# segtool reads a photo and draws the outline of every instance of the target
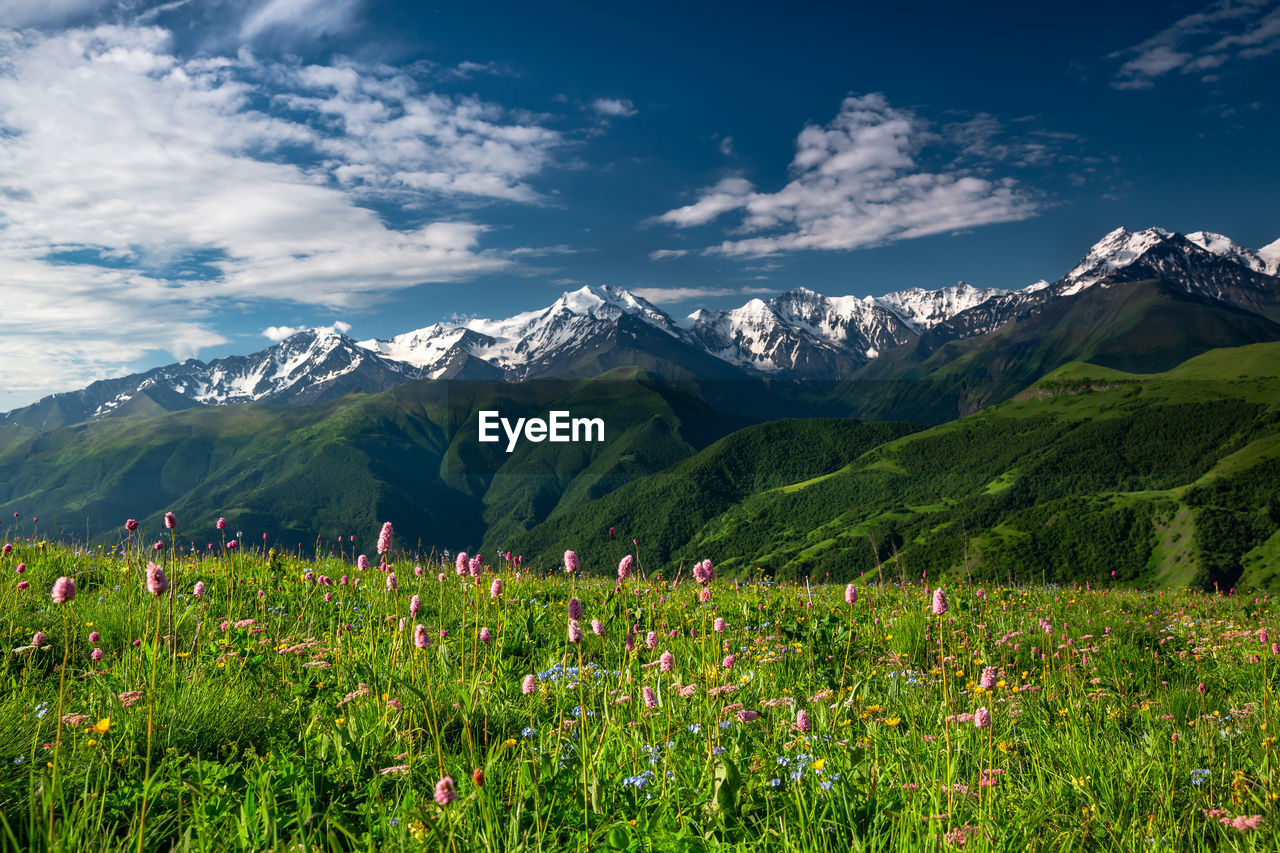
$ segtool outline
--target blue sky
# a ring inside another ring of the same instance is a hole
[[[254,351],[290,328],[336,324],[357,338],[390,336],[454,315],[502,316],[548,304],[563,290],[604,282],[634,289],[677,316],[803,285],[827,294],[872,294],[965,282],[1015,288],[1062,274],[1103,234],[1117,226],[1217,231],[1255,249],[1280,237],[1275,81],[1280,78],[1280,1],[1148,4],[958,4],[931,10],[915,4],[704,4],[467,3],[436,6],[355,0],[55,0],[0,2],[0,410],[100,378],[185,358]]]

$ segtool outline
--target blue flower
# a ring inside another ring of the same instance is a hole
[[[693,723],[688,726],[688,731],[694,734],[699,734],[702,729],[702,725],[699,723]]]

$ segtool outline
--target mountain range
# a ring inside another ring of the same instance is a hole
[[[767,300],[754,298],[735,310],[699,310],[677,319],[636,294],[607,284],[565,293],[549,307],[498,320],[472,319],[438,323],[388,338],[357,341],[333,330],[303,330],[260,352],[203,362],[192,359],[51,396],[0,416],[0,422],[44,430],[89,420],[246,402],[316,403],[356,391],[375,393],[408,381],[432,379],[491,381],[591,377],[619,367],[636,366],[668,379],[735,380],[754,378],[819,381],[922,379],[936,372],[944,361],[975,350],[954,343],[979,339],[1043,313],[1070,313],[1061,307],[1084,293],[1145,281],[1160,281],[1172,300],[1177,292],[1199,298],[1209,312],[1244,311],[1254,319],[1236,319],[1231,333],[1209,334],[1197,350],[1273,339],[1272,321],[1280,318],[1280,239],[1259,251],[1245,248],[1224,236],[1201,231],[1183,235],[1156,228],[1133,232],[1120,227],[1100,239],[1072,269],[1055,282],[1040,281],[1019,290],[980,288],[964,283],[932,290],[913,288],[876,297],[827,297],[802,287]],[[957,402],[961,414],[974,400]],[[1163,370],[1177,361],[1153,365]]]

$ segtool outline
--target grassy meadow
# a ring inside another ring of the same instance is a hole
[[[1142,592],[1103,585],[1006,588],[947,581],[940,597],[925,577],[904,588],[871,575],[846,588],[709,575],[706,564],[656,573],[629,539],[610,540],[611,563],[535,572],[506,555],[410,554],[391,546],[361,569],[349,541],[309,557],[227,544],[218,530],[195,534],[218,542],[198,556],[174,548],[186,533],[123,533],[119,546],[83,551],[21,533],[9,522],[0,593],[0,849],[19,850],[1053,850],[1273,850],[1280,846],[1275,697],[1280,622],[1270,598],[1173,590]]]

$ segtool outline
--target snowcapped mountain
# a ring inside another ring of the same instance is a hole
[[[640,366],[672,378],[728,378],[764,375],[789,379],[840,379],[895,347],[915,343],[919,352],[934,352],[947,341],[983,335],[1093,287],[1157,278],[1183,290],[1280,320],[1280,239],[1259,250],[1250,250],[1219,234],[1200,231],[1183,236],[1157,227],[1134,232],[1120,227],[1100,239],[1070,271],[1053,283],[1040,281],[1020,290],[978,288],[964,282],[933,290],[915,287],[878,297],[824,296],[803,287],[727,310],[699,309],[680,321],[635,294],[613,286],[592,286],[565,293],[548,307],[501,319],[470,319],[440,322],[384,340],[355,341],[332,330],[302,331],[258,353],[203,362],[191,360],[120,378],[95,382],[80,391],[54,395],[0,417],[0,421],[45,429],[95,418],[251,401],[308,403],[359,390],[373,393],[412,379],[518,380],[527,378],[592,376],[617,366]]]
[[[356,345],[350,338],[333,331],[307,330],[298,332],[271,347],[246,356],[233,356],[206,362],[190,360],[119,378],[94,382],[82,390],[54,395],[0,417],[0,423],[13,423],[44,429],[108,416],[169,411],[198,406],[269,400],[276,402],[308,403],[340,396],[353,390],[378,391],[421,376],[421,371],[410,364],[389,359]]]

